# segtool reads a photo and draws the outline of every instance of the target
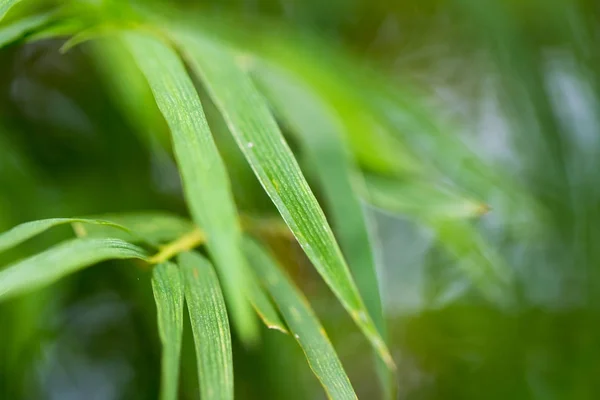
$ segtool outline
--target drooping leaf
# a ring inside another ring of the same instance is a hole
[[[254,241],[248,239],[243,245],[252,267],[269,291],[285,320],[290,330],[304,351],[309,365],[323,386],[330,399],[356,399],[357,397],[338,357],[323,328],[305,298],[281,269],[270,255]]]
[[[237,29],[234,20],[222,14],[206,13],[202,15],[194,14],[192,19],[185,15],[179,15],[176,24],[155,13],[153,17],[163,25],[170,25],[170,29],[182,35],[199,35],[210,34],[224,40],[244,58],[251,54],[269,61],[293,73],[318,92],[319,96],[334,107],[344,124],[350,145],[360,163],[377,172],[398,174],[418,170],[418,162],[403,145],[387,135],[383,126],[370,113],[365,113],[360,98],[360,92],[356,91],[354,85],[349,85],[345,71],[350,63],[341,64],[332,54],[331,46],[326,49],[318,48],[315,41],[300,35],[294,35],[278,26],[269,25],[266,30],[258,26],[253,29]]]
[[[21,0],[0,0],[0,22],[9,10],[11,8]]]
[[[309,158],[309,163],[313,164],[318,172],[316,178],[319,182],[332,217],[332,223],[348,261],[349,265],[368,310],[379,326],[383,336],[383,320],[380,295],[371,247],[361,204],[353,186],[352,177],[356,172],[339,131],[340,126],[326,106],[308,90],[278,71],[270,68],[259,70],[256,75],[264,92],[277,113],[297,135],[301,149]]]
[[[258,325],[246,295],[248,290],[245,276],[246,268],[245,261],[240,251],[241,230],[226,171],[208,127],[198,95],[193,84],[176,52],[160,40],[143,33],[128,32],[123,34],[123,39],[149,83],[158,106],[165,118],[171,130],[176,158],[182,178],[185,194],[193,219],[206,232],[208,250],[215,262],[223,283],[225,294],[230,306],[233,322],[243,340],[254,343],[258,336]]]
[[[142,240],[150,244],[155,245],[174,240],[179,237],[194,230],[194,224],[190,221],[182,217],[171,213],[160,211],[143,211],[139,212],[134,212],[107,214],[98,215],[93,217],[99,219],[106,220],[127,228],[130,232],[117,229],[111,226],[97,225],[86,225],[77,226],[76,229],[79,235],[93,237],[106,237],[119,238],[126,241],[134,243]]]
[[[342,134],[343,125],[336,117],[335,112],[308,88],[288,74],[276,69],[259,66],[254,71],[260,87],[281,119],[296,133],[301,152],[308,157],[308,161],[315,169],[315,177],[320,186],[332,219],[332,224],[368,311],[383,338],[386,337],[385,322],[375,264],[363,208],[355,189],[358,172]],[[378,371],[386,400],[395,398],[395,385],[393,375],[379,359]]]
[[[66,17],[62,17],[52,23],[38,29],[26,37],[26,42],[31,42],[59,37],[69,37],[85,29],[87,25],[86,20],[73,17],[70,18]]]
[[[129,229],[132,233],[109,226],[100,226],[94,225],[86,226],[82,224],[76,226],[76,230],[80,236],[97,237],[107,237],[118,238],[133,243],[142,241],[157,246],[164,242],[179,241],[188,236],[196,234],[193,223],[176,215],[165,212],[134,212],[132,213],[104,214],[98,217],[115,222]],[[248,276],[248,297],[254,309],[268,328],[287,333],[285,326],[264,290],[257,281],[250,270]],[[167,254],[174,255],[182,250],[174,249]],[[166,247],[162,246],[160,252],[164,252]]]
[[[52,14],[46,13],[27,17],[13,22],[6,26],[0,27],[0,48],[1,48],[17,40],[27,33],[36,29],[48,22],[52,18]]]
[[[428,223],[434,229],[440,242],[449,253],[455,258],[457,267],[467,276],[474,286],[483,296],[496,305],[503,307],[510,307],[514,294],[514,274],[512,269],[507,265],[505,261],[497,252],[468,221],[458,219],[435,219]]]
[[[455,189],[442,185],[436,185],[432,182],[413,180],[400,181],[372,176],[367,176],[365,180],[365,188],[362,194],[367,201],[373,205],[386,210],[414,217],[420,220],[425,220],[441,218],[446,219],[467,219],[481,216],[489,211],[489,207],[482,202],[461,194]]]
[[[161,400],[177,400],[177,394],[183,327],[183,310],[184,290],[179,269],[175,264],[167,262],[154,267],[152,275],[152,287],[157,309],[158,330],[162,346],[161,375]]]
[[[460,132],[449,121],[444,121],[435,113],[423,104],[424,100],[415,93],[378,82],[365,95],[365,105],[389,128],[389,132],[405,143],[432,168],[445,177],[449,178],[459,186],[487,200],[493,197],[500,190],[507,194],[506,198],[520,207],[531,208],[531,200],[513,179],[471,150],[460,138]]]
[[[225,304],[221,293],[219,281],[210,262],[199,254],[187,252],[179,255],[178,260],[184,281],[186,301],[190,317],[196,350],[201,397],[205,400],[221,399],[226,400],[233,399],[233,374],[232,353],[230,331]]]
[[[455,189],[422,181],[399,181],[367,176],[365,197],[372,205],[413,218],[432,229],[437,236],[441,245],[455,258],[457,267],[484,298],[503,306],[512,281],[512,272],[502,259],[471,224],[470,218],[481,216],[489,211],[486,204],[461,194]]]
[[[339,117],[339,121],[343,126],[343,133],[353,154],[361,165],[371,170],[386,174],[406,174],[421,173],[421,163],[403,143],[399,142],[389,135],[385,126],[372,114],[365,110],[361,92],[358,88],[362,75],[353,76],[347,72],[352,63],[339,60],[335,51],[325,50],[308,38],[298,37],[282,32],[282,35],[266,34],[259,34],[248,41],[250,45],[241,48],[247,47],[258,55],[286,69],[313,89],[321,100],[329,105]]]
[[[76,271],[99,262],[111,259],[122,259],[133,258],[146,259],[146,254],[143,249],[118,239],[77,238],[64,242],[35,255],[15,263],[0,271],[0,301],[25,293],[50,284]]]
[[[119,231],[127,234],[127,228],[115,223],[106,220],[73,218],[51,218],[53,219],[48,219],[32,221],[21,224],[1,234],[0,235],[0,252],[13,247],[51,228],[62,224],[75,223],[98,225],[106,226],[115,231]]]
[[[268,108],[267,104],[250,79],[240,68],[231,54],[223,47],[207,38],[178,34],[177,38],[193,69],[197,71],[227,123],[239,146],[259,180],[302,247],[319,272],[386,363],[393,367],[393,362],[386,346],[367,312],[340,250],[324,215]]]

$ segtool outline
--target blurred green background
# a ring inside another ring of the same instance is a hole
[[[191,13],[225,16],[241,30],[259,25],[268,33],[270,24],[315,37],[322,49],[335,49],[349,55],[347,61],[370,69],[385,82],[405,89],[404,108],[390,109],[389,118],[400,132],[400,139],[422,163],[436,167],[439,177],[489,205],[490,211],[476,219],[430,224],[428,218],[393,213],[365,204],[373,235],[392,350],[397,364],[401,399],[600,399],[600,105],[600,3],[590,0],[257,0],[156,2]],[[27,220],[142,210],[165,210],[187,215],[175,164],[171,159],[164,122],[149,113],[143,123],[153,139],[139,135],[140,125],[125,114],[92,45],[83,44],[61,55],[58,50],[66,39],[44,39],[30,42],[24,40],[0,50],[0,231]],[[151,399],[157,397],[160,351],[148,271],[125,263],[111,262],[90,268],[28,296],[0,304],[0,399]],[[294,342],[276,332],[265,330],[261,346],[250,350],[234,344],[236,394],[239,399],[316,399],[325,397]],[[360,398],[378,398],[379,392],[369,349],[360,333],[292,242],[279,239],[276,246],[325,325]],[[239,207],[248,213],[273,214],[272,206],[243,162],[224,128],[215,130],[216,139],[229,170]],[[514,275],[514,284],[494,302],[476,292],[460,270],[463,263],[477,269],[482,260],[471,229]],[[198,398],[191,339],[186,328],[181,398]],[[0,257],[3,265],[71,234],[65,226]],[[214,109],[206,110],[213,127],[224,125]],[[426,134],[429,119],[435,119],[436,136]],[[415,198],[415,204],[427,203],[431,198]],[[454,243],[454,256],[448,253],[448,243]],[[421,126],[410,123],[421,115]]]

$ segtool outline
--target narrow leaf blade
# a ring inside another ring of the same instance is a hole
[[[99,68],[99,71],[113,102],[119,107],[123,116],[135,130],[142,140],[153,152],[160,162],[171,162],[170,158],[166,157],[166,149],[170,148],[170,138],[166,124],[156,105],[154,98],[146,80],[140,72],[131,55],[123,44],[110,37],[94,41],[92,47],[92,54]]]
[[[230,306],[234,323],[242,339],[249,343],[255,342],[258,337],[258,326],[246,295],[248,290],[245,275],[247,268],[240,248],[241,230],[226,170],[213,140],[197,93],[190,78],[176,52],[161,41],[143,33],[129,32],[123,34],[123,39],[149,83],[158,106],[171,130],[176,158],[181,173],[186,197],[193,219],[206,233],[208,250],[215,263],[223,282],[225,294]]]
[[[266,326],[270,329],[274,329],[284,333],[288,333],[285,323],[281,319],[277,311],[263,288],[253,275],[250,273],[247,275],[251,277],[249,297],[252,304],[256,312]]]
[[[152,277],[152,287],[157,309],[158,329],[162,347],[161,374],[161,400],[177,400],[178,381],[183,327],[183,310],[184,290],[179,269],[175,264],[167,262],[156,266],[153,270]]]
[[[184,281],[186,302],[188,307],[196,349],[201,398],[207,400],[228,400],[233,399],[233,372],[231,339],[225,304],[221,293],[219,281],[209,261],[196,253],[182,253],[178,259]]]
[[[49,285],[63,277],[83,268],[105,260],[134,258],[145,259],[146,255],[143,249],[118,239],[105,239],[79,238],[64,242],[40,253],[20,261],[0,271],[0,301]]]
[[[430,226],[434,229],[440,242],[455,259],[458,267],[470,280],[483,296],[493,303],[503,307],[514,307],[513,298],[515,278],[513,270],[507,265],[505,261],[485,239],[478,230],[467,221],[454,219],[437,219],[430,222]]]
[[[92,225],[78,226],[77,229],[81,236],[96,237],[107,237],[118,238],[133,243],[141,241],[154,245],[172,241],[194,230],[195,226],[192,222],[177,215],[161,211],[142,211],[140,212],[130,212],[124,213],[104,214],[91,217],[112,222],[128,229],[129,231],[118,229],[112,226],[106,225]]]
[[[393,362],[386,346],[369,316],[324,214],[303,175],[290,149],[284,139],[266,103],[249,78],[238,66],[234,58],[226,49],[207,38],[178,35],[179,40],[192,66],[201,77],[214,101],[257,177],[313,264],[386,363],[393,368]]]
[[[305,298],[286,275],[282,271],[270,255],[255,242],[248,240],[244,244],[244,248],[252,266],[259,277],[268,289],[294,336],[304,351],[309,364],[311,368],[323,386],[329,398],[334,399],[356,399],[357,397],[338,357],[323,328]]]
[[[44,14],[39,14],[20,19],[0,28],[0,48],[1,48],[17,40],[27,33],[41,27],[51,19],[52,14],[46,13]]]
[[[383,315],[375,267],[366,224],[360,200],[355,192],[351,178],[355,168],[339,133],[339,125],[328,111],[326,105],[304,88],[271,69],[264,69],[257,75],[261,87],[276,111],[295,132],[302,150],[309,158],[311,163],[318,172],[316,178],[319,182],[331,214],[334,228],[338,234],[342,248],[347,256],[349,264],[370,314],[377,323],[383,335]]]
[[[0,20],[2,20],[6,14],[10,9],[11,8],[21,0],[0,0]]]
[[[127,229],[120,225],[109,221],[92,219],[70,218],[52,218],[27,222],[16,226],[0,235],[0,252],[16,246],[21,243],[51,228],[62,224],[75,223],[102,225],[118,231],[127,232]]]
[[[414,217],[420,220],[428,220],[436,218],[451,219],[467,219],[481,216],[489,211],[489,207],[485,204],[460,193],[453,188],[425,181],[411,180],[398,181],[372,176],[366,176],[363,196],[373,205],[386,210]]]
[[[358,169],[344,139],[343,126],[334,113],[311,89],[285,72],[261,65],[257,68],[254,75],[274,110],[296,135],[301,150],[315,170],[314,177],[320,185],[326,205],[332,218],[332,224],[367,309],[382,337],[386,337],[385,319],[381,299],[377,274],[366,220],[362,204],[355,187],[360,185],[356,178]],[[379,358],[378,370],[386,400],[395,398],[396,385],[392,374]]]

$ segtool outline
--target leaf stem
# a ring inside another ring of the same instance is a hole
[[[166,261],[179,253],[190,250],[202,244],[206,241],[206,234],[197,228],[162,247],[155,255],[149,258],[149,263],[154,264],[158,264]]]

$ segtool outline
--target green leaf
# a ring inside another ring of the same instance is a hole
[[[250,277],[250,288],[249,297],[255,310],[265,325],[270,329],[274,329],[284,333],[288,333],[285,323],[281,321],[281,319],[270,299],[259,282],[257,282],[253,273],[249,272],[248,275]]]
[[[179,269],[175,264],[168,262],[156,266],[152,273],[152,287],[157,309],[158,330],[162,346],[161,377],[161,400],[177,400],[178,382],[183,326],[183,310],[184,290]]]
[[[302,152],[307,155],[309,163],[314,166],[316,172],[315,177],[319,182],[332,217],[332,224],[337,234],[360,292],[371,315],[379,326],[380,332],[383,336],[383,314],[376,272],[366,224],[361,203],[355,192],[351,178],[357,172],[340,133],[340,124],[333,116],[330,109],[307,89],[278,71],[271,69],[260,69],[256,76],[260,83],[260,87],[266,95],[276,112],[282,119],[297,135]]]
[[[179,255],[178,260],[184,281],[185,291],[185,297],[190,317],[196,350],[201,397],[204,400],[222,399],[224,400],[233,399],[233,372],[231,339],[225,304],[221,293],[219,281],[209,261],[197,253],[186,252]]]
[[[240,250],[241,230],[225,167],[216,147],[205,118],[200,100],[191,80],[176,52],[162,41],[142,33],[128,32],[123,34],[123,39],[149,83],[158,106],[165,118],[171,130],[176,158],[182,178],[186,198],[193,219],[206,233],[208,251],[215,262],[223,283],[224,291],[230,307],[234,323],[241,338],[248,344],[257,340],[259,332],[257,322],[246,295],[248,290],[247,285],[245,260]]]
[[[355,191],[357,168],[344,140],[342,132],[343,124],[336,117],[334,111],[308,88],[288,74],[273,68],[260,67],[255,69],[255,76],[261,89],[279,116],[297,136],[301,152],[307,156],[309,164],[315,168],[314,176],[319,184],[332,219],[332,225],[341,245],[368,311],[383,338],[387,336],[384,316],[375,264],[362,203]],[[395,384],[393,375],[379,359],[378,369],[386,399],[395,398]]]
[[[97,40],[92,43],[92,53],[103,79],[106,83],[107,90],[113,101],[120,109],[123,116],[135,130],[145,144],[149,146],[155,156],[162,156],[170,146],[170,139],[165,122],[156,105],[154,98],[146,80],[140,72],[131,55],[121,42],[110,39]]]
[[[456,190],[443,185],[436,185],[432,182],[412,180],[401,181],[371,176],[367,176],[365,180],[366,185],[363,194],[366,200],[373,205],[390,211],[411,216],[422,220],[441,219],[467,219],[481,216],[489,211],[489,207],[482,202],[461,194]]]
[[[514,299],[514,274],[512,270],[494,248],[490,246],[478,230],[473,227],[468,221],[453,219],[436,219],[428,223],[436,232],[439,241],[455,259],[458,267],[469,279],[475,288],[487,299],[493,303],[502,307],[511,307]]]
[[[59,37],[68,37],[76,34],[77,33],[87,28],[87,22],[85,19],[73,17],[70,18],[62,16],[59,20],[53,21],[53,23],[43,27],[28,35],[25,41],[28,42],[32,42],[42,40],[51,39]]]
[[[311,368],[323,386],[330,399],[356,399],[357,397],[337,355],[324,330],[307,301],[302,294],[285,274],[270,255],[256,243],[250,239],[244,242],[244,248],[251,265],[272,296],[291,331],[305,353],[306,357]]]
[[[259,180],[302,247],[321,275],[365,334],[368,339],[388,365],[393,366],[393,362],[386,346],[369,316],[324,214],[303,175],[290,149],[284,139],[262,96],[255,88],[249,77],[239,68],[231,54],[222,47],[206,38],[179,35],[178,39],[192,67],[199,74],[214,102],[218,107],[242,151]]]
[[[138,212],[134,212],[107,214],[98,215],[93,217],[94,218],[110,221],[123,227],[127,228],[129,232],[106,225],[76,225],[76,231],[80,236],[117,238],[134,243],[143,241],[156,246],[162,243],[173,241],[179,237],[192,231],[195,227],[191,221],[171,213],[160,211],[142,211]]]
[[[77,238],[64,242],[35,255],[20,261],[0,271],[0,301],[46,286],[78,270],[105,260],[134,258],[145,259],[146,255],[143,249],[118,239]]]
[[[302,79],[305,83],[318,92],[319,96],[334,107],[341,117],[351,147],[360,163],[377,172],[395,174],[418,170],[419,163],[403,145],[389,136],[382,125],[370,113],[365,113],[360,91],[356,91],[356,81],[361,79],[362,75],[352,76],[345,72],[353,63],[335,55],[332,46],[324,48],[311,38],[286,31],[277,26],[267,24],[263,27],[255,26],[250,29],[240,29],[235,19],[227,17],[222,13],[204,13],[200,15],[180,15],[175,25],[172,18],[167,19],[160,15],[154,15],[155,19],[179,35],[191,36],[208,34],[224,40],[240,54],[240,58],[251,59],[250,53],[282,67]]]
[[[46,13],[35,15],[20,19],[0,28],[0,48],[1,48],[19,39],[29,32],[35,30],[48,22],[52,18],[53,14]]]
[[[21,0],[0,0],[0,20],[4,19],[3,18],[9,10],[11,8]]]
[[[127,233],[127,228],[113,222],[94,219],[68,218],[55,218],[51,219],[48,219],[32,221],[21,224],[1,234],[0,235],[0,252],[13,247],[51,228],[62,224],[75,223],[101,225],[106,226],[115,231],[119,231]]]
[[[367,188],[365,196],[373,205],[412,217],[432,229],[436,234],[441,244],[454,258],[460,271],[467,277],[475,288],[487,299],[498,305],[506,305],[506,299],[510,297],[510,289],[513,279],[511,270],[493,248],[487,243],[478,230],[473,227],[469,219],[483,215],[490,210],[485,204],[463,195],[451,188],[420,181],[398,181],[375,177],[366,177]]]

